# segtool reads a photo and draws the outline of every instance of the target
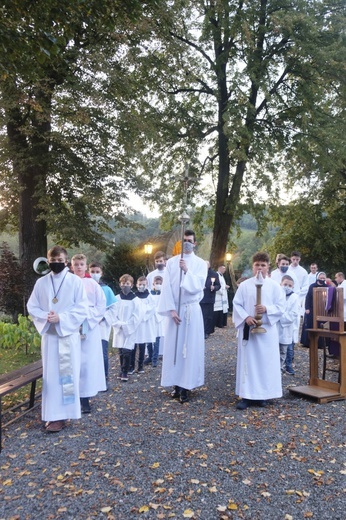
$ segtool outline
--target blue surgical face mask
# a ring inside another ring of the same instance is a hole
[[[283,265],[279,267],[279,268],[282,273],[286,273],[288,270],[289,266]]]

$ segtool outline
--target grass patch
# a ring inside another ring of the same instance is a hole
[[[40,352],[30,353],[26,354],[25,349],[1,349],[0,364],[0,374],[5,374],[34,362],[40,359]],[[3,397],[2,402],[3,410],[10,408],[28,399],[30,395],[31,384],[29,384],[24,387]],[[36,387],[37,391],[41,391],[42,385],[42,379],[37,381]]]

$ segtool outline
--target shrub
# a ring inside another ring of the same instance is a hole
[[[18,324],[9,323],[0,321],[0,348],[7,349],[15,348],[16,349],[25,348],[26,352],[31,354],[36,352],[39,350],[41,342],[41,337],[37,332],[30,318],[19,315],[18,318]]]

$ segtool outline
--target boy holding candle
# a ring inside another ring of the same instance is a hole
[[[233,319],[238,332],[238,345],[236,383],[236,394],[242,398],[237,405],[237,409],[243,410],[254,404],[264,407],[267,403],[267,399],[282,397],[279,338],[277,323],[283,315],[285,308],[285,294],[281,287],[267,275],[270,265],[268,253],[259,252],[254,255],[252,268],[254,276],[240,284],[233,301]],[[258,334],[255,329],[258,324],[257,315],[261,315],[262,328],[266,331]]]

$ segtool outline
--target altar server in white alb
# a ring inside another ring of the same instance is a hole
[[[254,276],[240,284],[233,300],[233,319],[238,332],[237,368],[236,377],[236,393],[243,399],[237,403],[237,409],[243,410],[251,405],[266,406],[268,399],[278,398],[282,396],[281,372],[280,367],[279,337],[277,324],[285,310],[285,295],[281,287],[268,276],[269,264],[269,255],[264,252],[259,252],[254,255],[252,268]],[[252,330],[257,323],[255,318],[257,314],[262,314],[262,325],[266,332],[262,333],[253,333]],[[261,292],[261,303],[256,305],[256,295],[257,291],[256,284],[259,285],[263,281]],[[259,273],[261,273],[263,280],[258,279]]]
[[[42,412],[42,420],[46,422],[46,431],[50,433],[61,431],[67,419],[77,419],[81,418],[79,382],[81,355],[81,343],[79,331],[80,326],[88,314],[88,302],[82,281],[71,273],[67,266],[67,252],[62,246],[56,246],[49,250],[47,255],[51,272],[37,281],[28,302],[27,307],[36,327],[42,338],[41,346],[43,370]]]
[[[82,354],[81,361],[80,384],[80,396],[82,413],[90,413],[91,409],[90,405],[89,398],[95,396],[100,391],[106,391],[107,387],[104,368],[100,323],[104,316],[106,311],[106,298],[99,284],[91,278],[87,270],[88,269],[86,256],[83,254],[75,254],[71,260],[73,273],[81,279],[87,294],[89,304],[88,309],[88,315],[81,325],[81,349]]]
[[[166,323],[161,384],[163,386],[174,386],[174,390],[171,396],[180,400],[181,404],[188,401],[188,390],[202,386],[204,382],[204,329],[202,312],[199,303],[204,295],[203,291],[207,274],[207,267],[205,261],[195,255],[193,251],[196,244],[194,231],[186,230],[184,235],[183,250],[183,258],[179,255],[173,257],[167,261],[165,276],[158,308],[159,314],[169,316]],[[181,290],[181,304],[178,316],[178,303]],[[176,361],[174,364],[175,354],[176,348]]]

